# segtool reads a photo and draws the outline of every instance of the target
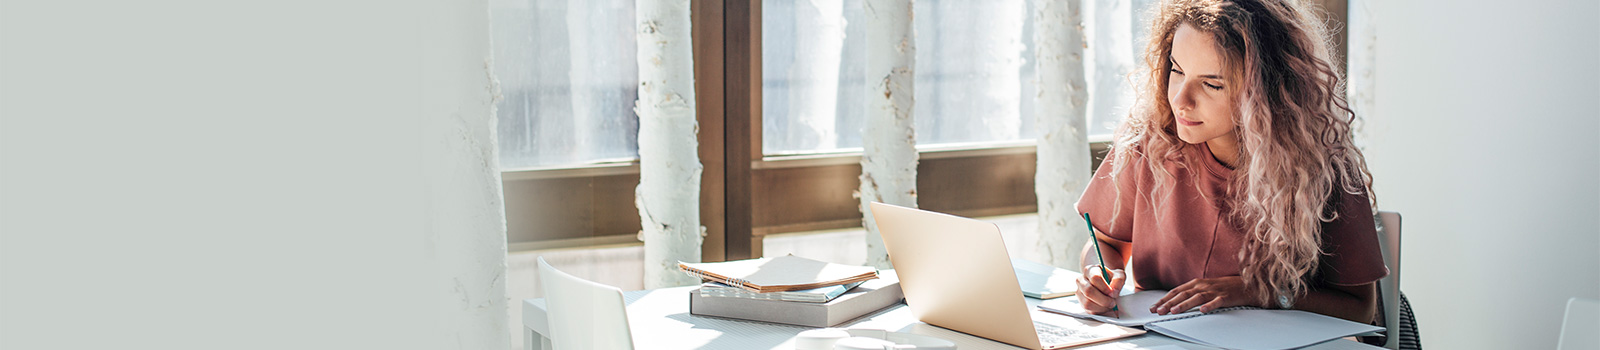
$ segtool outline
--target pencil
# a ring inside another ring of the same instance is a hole
[[[1098,240],[1094,234],[1094,227],[1088,213],[1082,213],[1088,227],[1091,237],[1091,241],[1095,249],[1097,259],[1099,263],[1100,269],[1103,277],[1108,286],[1112,278],[1108,271],[1105,267],[1102,253],[1098,245]],[[1113,306],[1112,311],[1118,311],[1117,306]],[[1111,293],[1119,294],[1119,291],[1114,291]],[[1119,296],[1113,295],[1114,299]]]

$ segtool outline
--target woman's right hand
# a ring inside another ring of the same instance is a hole
[[[1083,268],[1081,277],[1076,281],[1078,289],[1077,296],[1081,305],[1090,313],[1099,315],[1108,314],[1117,306],[1118,297],[1126,281],[1126,275],[1122,269],[1108,269],[1112,276],[1111,281],[1106,281],[1101,273],[1101,265],[1090,265]]]

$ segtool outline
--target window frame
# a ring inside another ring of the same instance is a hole
[[[770,234],[861,227],[860,201],[852,196],[859,187],[860,152],[767,157],[762,150],[761,0],[695,0],[691,1],[699,149],[703,169],[701,189],[701,223],[708,231],[702,246],[702,261],[722,261],[761,257],[763,236]],[[509,251],[594,247],[638,244],[639,220],[633,197],[639,174],[638,160],[548,168],[507,170],[501,173],[505,196]],[[987,144],[939,145],[919,146],[918,201],[921,208],[970,217],[1037,212],[1034,179],[1037,152],[1033,140]],[[1321,2],[1336,34],[1344,31],[1345,0],[1325,0]],[[1109,146],[1109,135],[1091,135],[1092,168],[1098,166]],[[1343,69],[1345,37],[1336,35],[1336,60]],[[540,232],[560,232],[536,239]]]

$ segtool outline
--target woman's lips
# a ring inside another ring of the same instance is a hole
[[[1194,121],[1189,120],[1181,117],[1176,117],[1176,120],[1181,124],[1185,126],[1193,126],[1202,124],[1202,122]]]

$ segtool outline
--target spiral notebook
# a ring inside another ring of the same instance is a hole
[[[1146,290],[1122,295],[1119,300],[1119,309],[1115,315],[1098,315],[1087,312],[1079,302],[1079,298],[1073,298],[1055,299],[1041,303],[1038,307],[1042,310],[1129,327],[1143,326],[1149,323],[1198,316],[1202,314],[1197,311],[1190,311],[1176,314],[1160,315],[1150,312],[1149,308],[1161,299],[1168,291],[1162,290]]]
[[[1298,310],[1270,310],[1244,306],[1219,309],[1208,313],[1201,313],[1193,310],[1179,314],[1159,315],[1149,312],[1150,308],[1168,292],[1163,290],[1147,290],[1122,295],[1119,301],[1119,310],[1113,315],[1096,315],[1088,313],[1075,298],[1065,298],[1046,301],[1037,306],[1042,310],[1129,327],[1142,326],[1148,330],[1189,342],[1228,349],[1265,349],[1269,350],[1298,348],[1344,337],[1369,334],[1383,330],[1383,328]]]
[[[784,256],[711,263],[679,263],[679,269],[692,276],[757,293],[784,292],[813,289],[864,281],[878,278],[877,270],[868,266],[858,266],[830,263],[789,255]]]

